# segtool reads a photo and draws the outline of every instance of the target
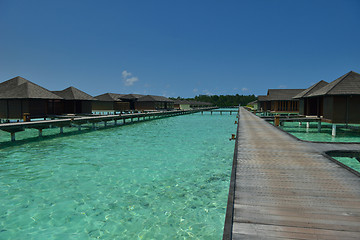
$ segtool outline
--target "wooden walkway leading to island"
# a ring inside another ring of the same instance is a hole
[[[323,155],[323,150],[329,148],[322,144],[317,149],[316,144],[300,141],[292,137],[245,110],[241,108],[240,113],[234,165],[228,205],[224,231],[224,239],[360,239],[360,177],[333,162]],[[356,145],[349,145],[344,149],[353,148],[360,148]],[[231,189],[234,185],[233,193]]]

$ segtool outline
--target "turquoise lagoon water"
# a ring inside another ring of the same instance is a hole
[[[326,123],[321,123],[321,129],[320,133],[318,132],[317,123],[311,123],[309,128],[306,127],[306,123],[303,123],[300,127],[298,122],[285,122],[284,126],[280,126],[280,128],[288,132],[298,138],[302,140],[318,142],[360,142],[360,130],[350,129],[343,126],[337,126],[337,132],[335,137],[332,136],[332,124]],[[360,164],[355,158],[345,157],[332,157],[335,159],[350,167],[359,172],[360,172]],[[351,126],[356,126],[355,124]]]
[[[302,140],[320,142],[360,142],[360,130],[360,125],[350,125],[359,129],[351,129],[344,126],[337,126],[336,133],[336,137],[332,137],[332,124],[326,123],[321,123],[321,132],[319,133],[317,128],[318,124],[316,123],[311,123],[309,128],[306,127],[306,123],[302,123],[300,127],[298,122],[284,122],[284,126],[280,126],[280,128],[290,133],[296,137]]]
[[[75,134],[77,129],[66,128],[65,132],[74,131],[61,137],[48,137],[44,140],[33,139],[21,141],[15,144],[2,143],[0,154],[0,239],[220,239],[222,235],[231,170],[234,142],[227,139],[236,131],[235,115],[194,114],[161,119],[135,124],[95,131],[85,131],[81,134]],[[17,134],[17,139],[37,136],[37,131],[27,131]],[[48,129],[43,131],[45,136],[58,133],[59,129]],[[1,141],[9,140],[9,133],[1,133],[0,137]]]
[[[355,158],[347,157],[333,157],[333,158],[347,166],[355,170],[360,173],[360,165],[359,160],[358,162]]]

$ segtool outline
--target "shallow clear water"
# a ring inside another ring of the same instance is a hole
[[[360,173],[360,165],[359,160],[358,162],[355,158],[347,157],[333,157],[333,158],[346,165],[350,167]]]
[[[37,138],[21,141],[15,144],[2,144],[0,155],[0,239],[185,239],[220,239],[222,235],[231,170],[234,142],[227,139],[236,131],[235,115],[199,114],[186,115],[95,131],[85,131],[81,134],[75,134],[77,129],[65,128],[65,132],[74,131],[74,134],[66,134],[62,137],[48,137],[40,142]],[[17,139],[37,135],[37,131],[27,131],[17,134]],[[58,133],[59,129],[46,129],[43,134],[49,135]],[[1,133],[0,137],[1,141],[9,140],[9,133]]]
[[[326,123],[321,123],[321,132],[319,133],[317,128],[318,124],[316,123],[311,123],[309,128],[306,127],[306,123],[302,123],[300,127],[298,122],[285,122],[284,126],[280,126],[280,128],[290,133],[296,137],[302,140],[310,141],[323,142],[360,142],[360,130],[346,128],[345,126],[337,126],[336,133],[336,137],[332,137],[332,124]],[[359,125],[350,125],[353,127],[359,127]]]

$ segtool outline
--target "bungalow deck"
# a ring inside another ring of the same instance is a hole
[[[304,142],[294,138],[251,113],[241,107],[239,114],[239,121],[235,145],[233,169],[231,179],[228,204],[225,222],[223,239],[359,239],[360,233],[360,177],[330,160],[324,152],[332,150],[355,151],[360,151],[360,144],[333,144]]]

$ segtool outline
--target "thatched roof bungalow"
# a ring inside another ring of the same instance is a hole
[[[256,101],[252,101],[246,104],[248,106],[253,106],[251,107],[255,110],[258,110],[258,100],[254,100]]]
[[[138,110],[169,110],[174,109],[174,101],[165,97],[161,96],[150,95],[147,95],[140,97],[136,100],[135,105],[135,109]]]
[[[51,91],[55,94],[63,98],[62,103],[63,101],[63,113],[68,114],[91,114],[92,112],[92,103],[93,101],[97,101],[97,99],[96,99],[90,95],[74,87],[69,87],[61,91]]]
[[[62,99],[63,98],[42,87],[24,78],[18,76],[4,82],[0,83],[0,118],[7,119],[22,119],[25,113],[31,117],[45,117],[49,115],[57,114],[61,113],[61,109],[59,108],[59,104]]]
[[[213,105],[213,104],[206,102],[197,101],[193,100],[194,101],[190,100],[189,99],[190,104],[190,108],[194,109],[195,108],[209,107],[209,106]]]
[[[268,111],[268,110],[276,112],[298,112],[299,110],[299,100],[295,99],[293,99],[294,96],[301,92],[305,90],[306,89],[269,89],[267,95],[265,96],[258,96],[258,99],[260,107],[263,111]]]
[[[352,71],[350,71],[332,82],[317,90],[307,96],[309,98],[323,98],[322,105],[323,112],[316,113],[323,116],[323,121],[334,123],[360,123],[360,74]]]
[[[207,102],[203,102],[192,100],[174,100],[174,108],[177,109],[190,109],[204,107],[208,107],[214,105],[212,104]]]
[[[315,92],[328,84],[328,82],[321,80],[293,97],[293,99],[298,99],[299,101],[299,114],[301,115],[314,116],[314,115],[321,116],[323,111],[322,107],[323,105],[323,97],[309,97],[309,95]]]
[[[141,97],[145,96],[146,95],[136,94],[128,94],[121,96],[120,99],[121,100],[125,102],[128,102],[130,107],[130,110],[134,110],[136,109],[135,104],[136,101]]]
[[[271,103],[268,99],[268,96],[266,95],[259,95],[258,98],[258,110],[265,111],[270,111],[271,109]]]
[[[191,106],[191,102],[187,100],[181,100],[178,99],[174,100],[174,108],[177,109],[185,110],[187,109],[191,109],[190,104]]]
[[[126,94],[107,93],[99,95],[94,97],[99,101],[93,101],[92,104],[92,110],[95,111],[121,111],[119,112],[131,110],[130,109],[130,103],[125,101],[122,101],[120,98]]]

